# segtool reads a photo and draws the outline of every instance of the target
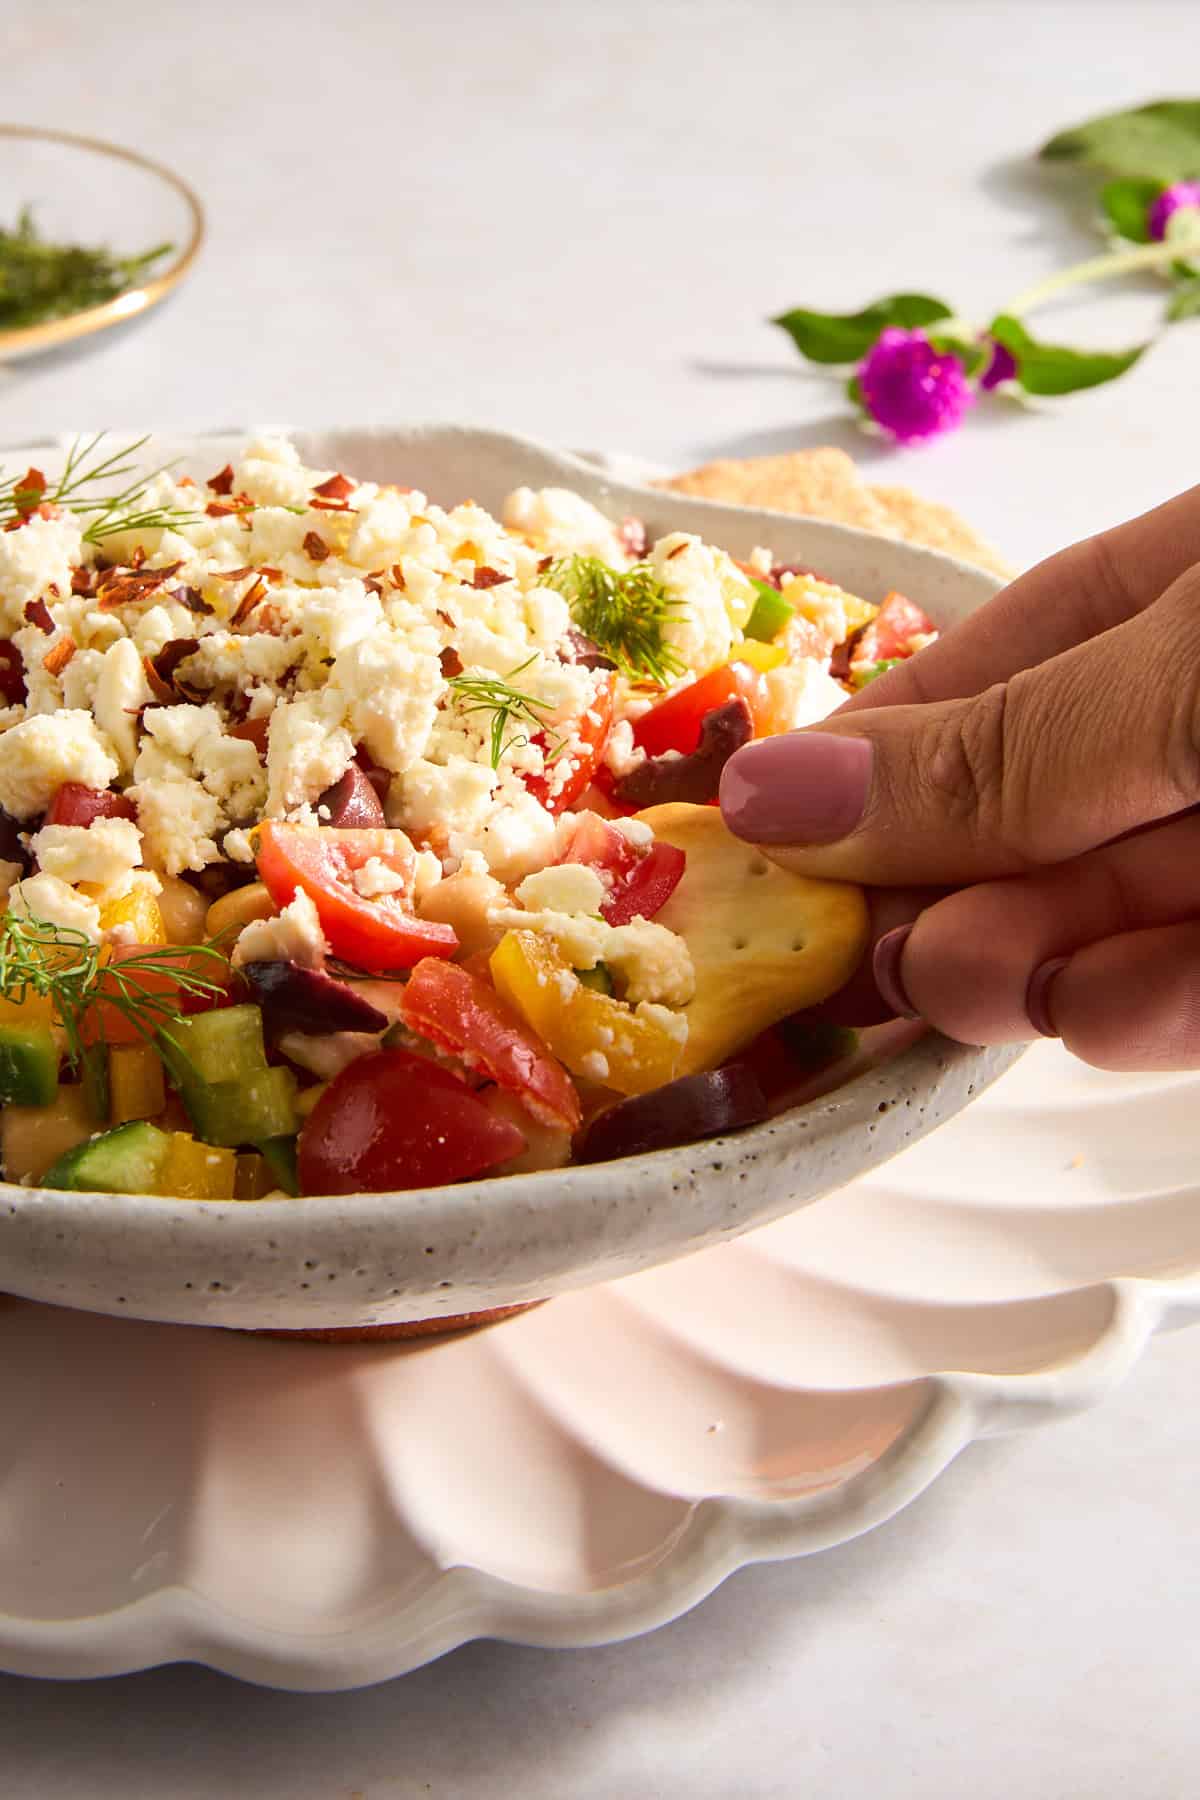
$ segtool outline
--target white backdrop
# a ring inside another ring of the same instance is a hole
[[[359,6],[47,0],[0,8],[0,118],[112,136],[168,161],[200,188],[210,213],[210,242],[192,282],[164,309],[106,342],[0,372],[0,444],[75,428],[474,419],[574,445],[619,447],[676,463],[832,442],[860,454],[874,478],[907,482],[960,507],[1018,562],[1139,509],[1194,479],[1200,322],[1181,327],[1123,382],[1034,415],[1001,408],[923,452],[889,453],[844,423],[836,389],[803,367],[766,316],[797,303],[846,310],[894,288],[923,287],[982,317],[1040,275],[1097,247],[1065,188],[1024,158],[1053,129],[1099,110],[1183,90],[1200,64],[1200,13],[1191,3],[1059,4],[677,3],[360,0]],[[1170,1800],[1194,1790],[1197,1413],[1198,1337],[1160,1342],[1126,1390],[1102,1411],[1036,1436],[975,1449],[909,1514],[865,1540],[812,1562],[743,1573],[689,1618],[637,1644],[565,1655],[478,1645],[385,1689],[319,1699],[267,1694],[188,1668],[90,1685],[0,1680],[0,1789],[15,1800],[96,1800],[250,1794],[269,1800],[386,1800],[411,1795],[861,1797],[998,1800]],[[1066,341],[1125,343],[1151,328],[1160,302],[1150,281],[1105,302],[1046,315]]]

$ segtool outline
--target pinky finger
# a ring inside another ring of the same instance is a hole
[[[1200,923],[1129,932],[1099,940],[1069,957],[1043,965],[1030,982],[1028,1009],[1031,1020],[1043,1035],[1061,1037],[1066,1047],[1082,1060],[1099,1068],[1124,1071],[1181,1070],[1200,1068]]]

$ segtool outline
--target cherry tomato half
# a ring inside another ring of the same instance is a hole
[[[633,725],[634,742],[652,758],[674,751],[687,756],[699,746],[702,722],[709,714],[736,698],[744,699],[749,708],[757,736],[765,734],[770,728],[771,708],[767,689],[762,674],[746,663],[734,662],[717,668],[658,702]]]
[[[133,803],[124,796],[110,791],[98,790],[76,782],[66,782],[57,789],[43,818],[42,825],[58,825],[84,827],[90,826],[97,818],[118,818],[134,821],[137,815]]]
[[[854,649],[853,658],[855,662],[871,663],[910,656],[913,652],[912,638],[936,632],[936,627],[920,608],[904,596],[894,591],[887,595],[876,616],[860,635]]]
[[[184,1014],[218,1009],[231,1003],[234,990],[227,965],[213,957],[178,949],[157,952],[154,966],[139,968],[135,977],[139,996],[150,995],[161,999],[169,1010]],[[101,970],[96,983],[97,998],[80,1014],[80,1034],[86,1045],[103,1042],[113,1046],[146,1043],[148,1033],[137,1026],[111,995],[119,998],[123,989],[114,971],[124,960],[144,954],[142,945],[111,945],[106,953],[109,966]],[[182,991],[174,968],[222,984],[218,994],[199,994]]]
[[[458,947],[458,939],[450,925],[417,918],[403,890],[373,898],[360,896],[353,884],[353,873],[374,857],[408,880],[412,875],[413,851],[402,833],[381,829],[360,830],[293,826],[270,821],[259,827],[256,857],[259,874],[277,907],[286,906],[300,889],[314,902],[324,934],[335,956],[361,970],[376,973],[410,967],[425,957],[450,957]]]
[[[609,891],[600,909],[603,919],[611,925],[622,925],[637,917],[652,919],[669,898],[684,873],[687,855],[675,846],[657,841],[647,846],[636,846],[625,834],[594,814],[582,814],[563,861],[586,864],[606,879]]]
[[[514,1094],[538,1122],[574,1131],[581,1121],[579,1098],[568,1074],[546,1046],[491,985],[461,966],[428,958],[416,966],[404,990],[402,1008],[405,1021],[415,1032],[456,1055]]]
[[[380,1192],[441,1185],[474,1177],[520,1154],[525,1147],[524,1135],[508,1120],[492,1114],[455,1075],[424,1058],[400,1050],[381,1050],[355,1059],[324,1091],[301,1131],[298,1144],[298,1166],[301,1190],[305,1194]]]
[[[613,678],[608,675],[598,689],[594,700],[587,713],[574,723],[570,734],[573,740],[571,754],[573,769],[563,785],[550,792],[555,771],[553,767],[544,775],[526,775],[525,784],[531,794],[554,816],[569,809],[592,783],[609,737],[612,721],[614,690]],[[548,735],[540,732],[533,740],[544,749],[551,747]]]

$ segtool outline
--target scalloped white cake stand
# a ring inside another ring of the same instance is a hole
[[[816,1551],[852,1538],[912,1501],[971,1439],[1047,1421],[1099,1401],[1133,1364],[1154,1329],[1200,1318],[1200,1211],[1191,1142],[1200,1084],[1195,1076],[1121,1077],[1091,1073],[1049,1044],[1034,1049],[965,1115],[850,1187],[741,1240],[550,1304],[472,1335],[426,1343],[330,1346],[81,1314],[14,1300],[0,1308],[0,1667],[24,1674],[82,1678],[188,1658],[255,1681],[300,1689],[352,1688],[409,1670],[476,1636],[574,1647],[632,1636],[681,1614],[741,1564]]]

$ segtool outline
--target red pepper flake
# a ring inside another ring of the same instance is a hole
[[[686,540],[673,548],[667,555],[666,560],[672,560],[686,550],[689,546],[688,541]]]
[[[453,647],[446,647],[438,654],[443,677],[449,680],[462,675],[464,666],[458,653]]]
[[[77,646],[71,634],[64,634],[57,644],[48,650],[42,660],[42,667],[51,675],[59,675],[71,661],[76,653]]]
[[[406,582],[402,566],[399,563],[391,566],[390,574],[393,585],[399,590],[406,591]]]
[[[262,576],[270,581],[278,582],[283,580],[283,571],[271,565],[260,565],[259,572]]]
[[[345,500],[326,500],[314,498],[311,502],[311,509],[344,514],[353,510]]]
[[[309,559],[315,563],[320,563],[327,559],[331,553],[329,547],[315,530],[310,530],[304,537],[302,547]]]
[[[266,582],[259,576],[242,597],[230,621],[231,628],[236,629],[247,619],[252,611],[265,597],[268,591]]]
[[[183,565],[178,561],[161,569],[106,572],[96,591],[99,608],[107,610],[140,601],[153,595],[177,574]]]
[[[197,484],[192,476],[183,475],[176,478],[176,485],[180,487],[195,488]]]
[[[218,571],[213,572],[211,579],[230,582],[243,579],[248,576],[256,574],[257,570],[252,565],[248,565],[230,570]]]
[[[199,649],[199,640],[192,638],[180,638],[169,641],[157,655],[149,660],[159,683],[174,699],[177,694],[189,699],[189,689],[177,679],[176,672],[178,665]],[[152,682],[156,692],[162,691]]]
[[[180,586],[171,590],[170,597],[196,615],[211,616],[215,609],[205,601],[199,589],[191,586]]]
[[[270,720],[269,715],[252,719],[245,719],[230,728],[228,735],[234,738],[251,742],[255,747],[260,757],[265,757],[267,752]]]
[[[83,565],[73,568],[71,582],[71,591],[73,595],[88,597],[94,592],[96,572]]]
[[[486,589],[512,580],[512,576],[487,565],[479,565],[475,570],[471,585],[476,589]]]
[[[538,562],[536,571],[540,574],[545,572],[552,566],[555,559],[552,555],[544,555]]]
[[[40,597],[26,604],[24,611],[26,621],[48,635],[53,635],[55,626],[46,601]]]
[[[207,485],[212,492],[225,497],[233,492],[234,472],[232,466],[227,463],[224,468],[208,480]]]
[[[151,657],[145,656],[143,660],[143,668],[150,688],[156,700],[165,705],[174,705],[178,703],[179,697],[171,683],[165,682],[159,674]]]
[[[344,501],[354,492],[357,484],[341,473],[337,473],[312,489],[314,494],[327,500]]]
[[[364,580],[363,584],[366,591],[377,596],[382,596],[384,590],[382,581],[376,575],[369,575]]]

